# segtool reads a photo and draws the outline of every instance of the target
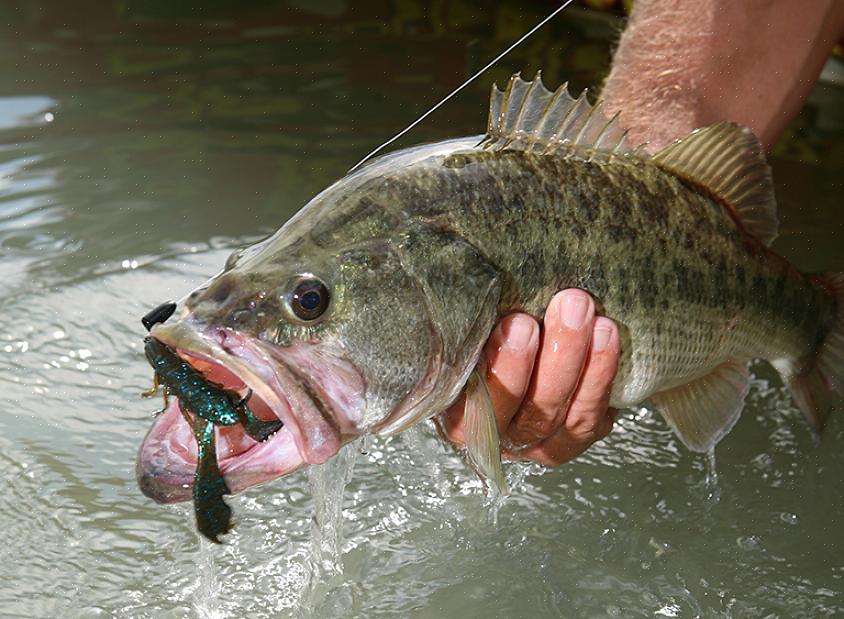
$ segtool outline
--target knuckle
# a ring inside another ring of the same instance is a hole
[[[570,433],[577,442],[590,444],[599,438],[602,430],[602,423],[600,419],[591,416],[587,417],[580,416],[577,420],[573,421],[571,425],[567,425]]]
[[[600,441],[607,437],[611,432],[614,426],[614,422],[610,415],[605,415],[588,431],[588,439],[590,440],[590,444]]]
[[[566,399],[554,398],[550,401],[524,401],[517,417],[523,423],[522,428],[544,438],[554,434],[564,423],[569,404]]]
[[[598,426],[601,422],[602,412],[606,409],[599,406],[588,405],[580,399],[572,404],[568,415],[566,419],[566,425],[569,430],[579,430],[584,431]]]
[[[572,404],[571,409],[578,411],[578,414],[585,416],[596,416],[606,408],[607,401],[609,393],[607,389],[598,389],[587,383],[584,385],[585,389],[581,389]]]
[[[543,418],[533,418],[525,416],[514,420],[510,427],[510,433],[512,437],[522,442],[528,443],[537,442],[553,434],[554,430],[554,424],[550,420]]]
[[[615,378],[617,371],[617,363],[604,362],[598,368],[597,374],[595,377],[595,384],[602,386],[606,389],[611,386]]]
[[[609,390],[615,378],[617,371],[617,364],[608,360],[605,356],[600,358],[591,360],[584,377],[582,388],[586,388],[590,393],[593,392],[601,394]]]

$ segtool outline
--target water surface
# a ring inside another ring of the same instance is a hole
[[[328,467],[298,473],[232,499],[238,526],[225,547],[200,547],[187,507],[159,508],[138,492],[132,462],[156,404],[138,397],[152,379],[141,350],[140,316],[163,299],[179,298],[220,268],[229,252],[275,230],[313,195],[477,69],[548,11],[546,2],[498,3],[335,0],[328,2],[206,2],[201,10],[172,2],[36,2],[0,6],[0,386],[3,396],[0,412],[0,617],[415,617],[827,617],[844,615],[844,497],[844,416],[835,417],[818,445],[777,381],[761,366],[743,419],[717,450],[717,484],[706,458],[686,452],[661,421],[645,410],[625,412],[612,436],[575,463],[548,472],[531,466],[510,468],[516,490],[492,524],[477,482],[462,461],[423,427],[401,437],[355,445]],[[844,264],[841,205],[844,197],[844,91],[822,83],[777,150],[773,163],[784,226],[775,248],[805,270],[839,270]],[[569,79],[575,89],[600,83],[618,23],[570,10],[411,135],[406,143],[477,133],[484,127],[489,80],[541,67],[550,85]],[[335,500],[352,465],[355,471],[341,502]]]

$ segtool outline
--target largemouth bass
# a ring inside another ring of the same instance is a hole
[[[529,83],[515,76],[504,91],[493,88],[487,133],[415,147],[384,156],[326,188],[269,239],[231,255],[222,272],[182,300],[175,321],[155,326],[150,334],[175,351],[208,379],[234,393],[252,389],[250,408],[259,419],[283,421],[283,427],[262,444],[251,439],[237,426],[217,429],[219,466],[233,493],[332,457],[347,442],[365,433],[392,435],[445,410],[466,388],[466,439],[473,466],[496,487],[503,489],[498,441],[483,372],[476,372],[484,343],[499,318],[517,310],[540,317],[553,294],[561,288],[580,287],[594,296],[599,312],[618,322],[622,340],[620,363],[610,405],[621,408],[649,401],[692,451],[707,451],[736,424],[748,389],[747,361],[762,357],[776,368],[814,429],[822,429],[831,395],[844,386],[844,278],[841,274],[804,275],[767,247],[778,232],[771,176],[758,140],[747,130],[727,122],[697,131],[652,156],[629,146],[622,130],[582,96],[572,100],[564,86],[552,94],[536,79]],[[192,432],[175,402],[155,421],[140,450],[137,471],[142,491],[159,502],[190,500],[196,457]]]

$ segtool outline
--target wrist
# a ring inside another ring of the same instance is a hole
[[[626,30],[622,36],[603,93],[607,114],[620,113],[621,124],[629,131],[632,142],[649,142],[649,150],[653,151],[697,128],[723,120],[731,120],[751,128],[768,148],[799,109],[844,25],[844,3],[833,0],[818,0],[808,4],[798,0],[768,0],[764,2],[737,2],[727,0],[639,0]]]

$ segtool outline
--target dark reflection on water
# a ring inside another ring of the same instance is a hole
[[[199,554],[187,510],[154,507],[138,493],[131,466],[152,406],[138,397],[151,378],[140,353],[140,315],[157,301],[179,297],[221,267],[229,250],[270,232],[367,152],[407,124],[551,10],[553,3],[421,1],[215,2],[196,7],[177,2],[20,2],[0,5],[0,386],[4,394],[0,430],[3,491],[0,507],[0,617],[177,617],[222,612],[231,616],[510,617],[698,616],[711,617],[834,616],[844,613],[841,479],[844,427],[838,416],[817,446],[777,382],[763,367],[743,420],[717,450],[718,500],[712,499],[705,460],[685,452],[660,421],[644,410],[627,413],[613,436],[578,462],[551,472],[510,470],[522,482],[493,527],[466,466],[422,429],[402,438],[368,444],[346,498],[343,570],[307,594],[305,606],[292,611],[308,579],[312,502],[304,473],[234,499],[240,523],[227,548]],[[844,262],[840,209],[844,192],[844,91],[822,83],[776,150],[773,162],[783,226],[775,248],[805,270],[838,270]],[[490,80],[541,68],[549,86],[569,79],[574,89],[600,83],[618,24],[600,15],[570,10],[410,135],[405,144],[479,132],[484,124]]]

